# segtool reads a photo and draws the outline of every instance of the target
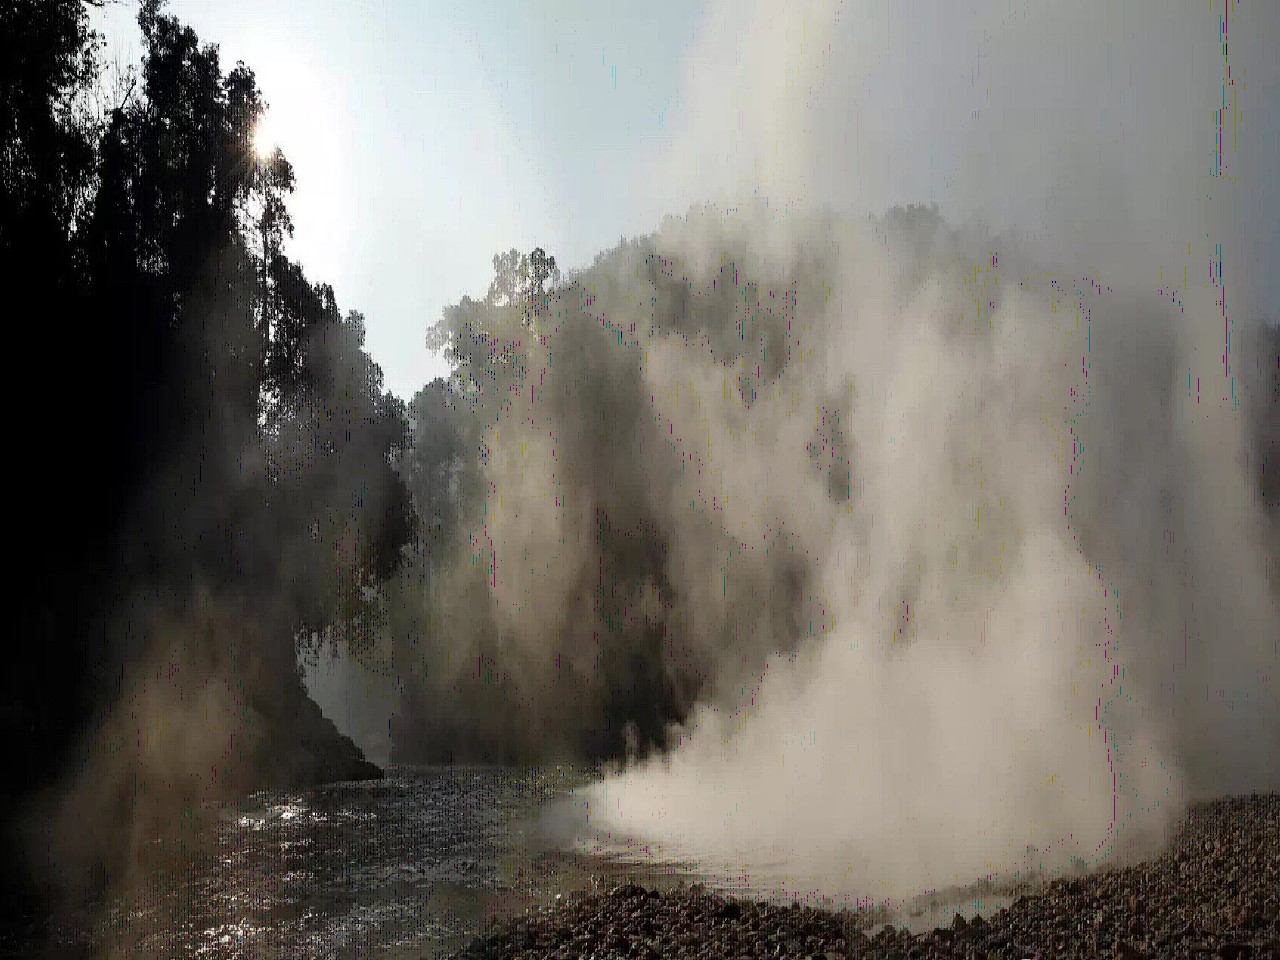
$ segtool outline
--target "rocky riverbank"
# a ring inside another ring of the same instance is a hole
[[[967,921],[958,915],[952,925],[916,935],[888,924],[874,914],[827,911],[797,904],[785,906],[733,899],[697,887],[662,894],[631,883],[602,894],[572,897],[551,908],[533,912],[470,944],[458,958],[668,958],[875,958],[879,960],[926,960],[932,958],[995,960],[1102,957],[1130,960],[1159,957],[1195,960],[1280,960],[1280,793],[1223,799],[1194,806],[1163,855],[1138,865],[1052,881],[989,917]]]

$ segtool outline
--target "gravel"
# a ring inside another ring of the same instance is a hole
[[[711,892],[698,885],[662,893],[634,884],[617,886],[605,893],[573,895],[548,908],[533,910],[486,937],[478,938],[456,956],[460,960],[542,958],[782,958],[908,960],[951,958],[973,960],[1018,960],[1022,958],[1099,957],[1134,960],[1160,957],[1193,960],[1280,960],[1280,793],[1222,799],[1193,806],[1177,834],[1159,857],[1136,865],[1050,881],[989,917],[967,920],[958,914],[950,925],[916,935],[888,924],[875,929],[876,915],[743,900]]]

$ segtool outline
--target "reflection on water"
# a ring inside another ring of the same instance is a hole
[[[54,953],[118,957],[283,958],[438,957],[459,948],[488,925],[566,892],[633,878],[656,884],[675,881],[666,870],[647,878],[642,869],[562,851],[548,839],[537,814],[592,776],[587,771],[455,767],[447,768],[392,768],[386,780],[329,785],[301,792],[268,792],[167,825],[139,854],[136,873],[91,922],[82,915],[62,918],[56,925]]]
[[[269,792],[168,825],[140,853],[134,877],[89,919],[84,916],[62,918],[56,926],[54,954],[120,957],[279,958],[428,958],[447,955],[496,922],[573,890],[601,888],[626,879],[665,889],[700,878],[682,865],[635,864],[639,851],[573,849],[562,842],[576,828],[580,811],[565,798],[594,775],[588,771],[456,767],[448,768],[391,768],[387,780],[331,785],[295,793]],[[960,898],[945,898],[944,904],[896,920],[918,927],[948,921]],[[702,878],[719,889],[767,896],[772,892],[722,878]],[[996,899],[972,896],[963,912],[1002,905]]]

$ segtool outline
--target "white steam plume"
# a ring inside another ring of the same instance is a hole
[[[588,791],[592,830],[639,837],[674,855],[828,894],[900,896],[1012,869],[1034,844],[1046,868],[1111,856],[1116,840],[1159,840],[1189,797],[1280,785],[1280,608],[1275,527],[1260,502],[1240,395],[1258,387],[1254,350],[1277,252],[1275,191],[1264,174],[1275,129],[1276,66],[1263,38],[1280,39],[1274,8],[1228,3],[1230,60],[1218,35],[1224,4],[984,4],[962,15],[946,3],[760,4],[741,22],[718,6],[691,61],[688,130],[670,154],[669,197],[758,194],[779,206],[875,208],[900,200],[937,198],[952,216],[1018,229],[1017,242],[970,227],[955,236],[797,214],[778,222],[754,206],[730,218],[669,223],[656,240],[659,251],[708,280],[725,232],[751,247],[766,271],[826,257],[828,298],[799,308],[790,364],[747,411],[728,386],[736,375],[682,338],[654,333],[642,368],[655,417],[698,456],[700,470],[681,472],[655,503],[716,502],[718,523],[750,554],[783,528],[819,571],[825,626],[792,657],[775,657],[756,684],[722,673],[669,755],[636,765]],[[668,576],[714,622],[721,574],[674,505]],[[835,403],[852,451],[853,498],[833,503],[806,450],[814,418]],[[1224,148],[1217,154],[1213,111],[1226,102]]]

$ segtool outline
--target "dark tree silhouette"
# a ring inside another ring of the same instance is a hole
[[[332,628],[355,642],[368,624],[372,588],[392,574],[414,532],[414,514],[395,468],[409,428],[403,403],[384,391],[381,371],[364,350],[364,318],[340,312],[331,289],[311,282],[283,252],[294,173],[282,154],[259,161],[250,143],[263,103],[252,72],[242,64],[224,72],[217,51],[150,0],[139,9],[145,49],[137,89],[99,117],[82,107],[98,83],[97,48],[83,2],[19,0],[0,7],[0,273],[13,301],[31,305],[12,318],[10,347],[45,383],[11,375],[8,426],[17,488],[18,608],[10,666],[0,684],[0,728],[12,749],[1,795],[8,854],[21,845],[17,824],[54,852],[53,871],[71,874],[97,863],[100,883],[120,864],[121,825],[166,806],[256,786],[376,773],[306,698],[297,667],[295,637]],[[159,659],[169,671],[166,710],[220,684],[236,691],[233,704],[207,722],[221,737],[204,774],[190,773],[176,743],[122,753],[102,746],[147,705],[147,677]],[[31,889],[33,877],[4,871],[16,893]],[[228,756],[222,734],[247,745]],[[44,796],[35,818],[18,814]]]

